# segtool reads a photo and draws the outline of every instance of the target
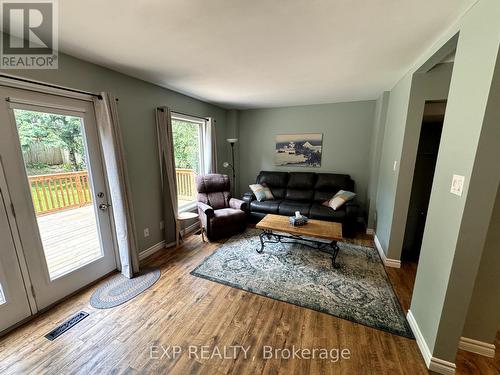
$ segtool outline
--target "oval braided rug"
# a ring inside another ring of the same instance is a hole
[[[160,269],[142,269],[138,275],[131,279],[127,278],[121,274],[114,275],[103,285],[98,288],[92,295],[90,299],[90,303],[93,308],[104,309],[115,307],[124,303],[132,299],[153,285],[159,278],[161,274]]]

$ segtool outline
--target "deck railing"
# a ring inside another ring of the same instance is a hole
[[[28,178],[30,183],[32,198],[36,214],[40,215],[88,205],[92,203],[92,196],[90,188],[88,171],[80,171],[74,172],[29,176]]]
[[[176,171],[177,190],[178,196],[178,200],[192,201],[196,199],[195,178],[195,171],[191,169],[183,169],[177,168]]]
[[[32,198],[35,210],[37,216],[64,210],[71,208],[86,206],[92,203],[92,196],[90,188],[88,171],[80,171],[74,172],[40,175],[30,176],[28,177],[31,189]],[[176,175],[178,196],[178,200],[191,201],[196,199],[195,178],[195,171],[191,169],[176,169]]]

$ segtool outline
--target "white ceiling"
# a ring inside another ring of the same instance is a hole
[[[408,70],[411,65],[439,36],[477,0],[215,0],[59,0],[59,32],[60,48],[63,52],[225,107],[238,108],[268,107],[374,99],[384,90],[390,89]]]

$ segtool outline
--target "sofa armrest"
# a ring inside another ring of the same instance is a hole
[[[197,204],[198,210],[200,214],[203,213],[208,217],[211,217],[215,216],[214,211],[212,207],[206,204],[201,202],[197,202]]]
[[[247,206],[246,202],[242,200],[234,198],[232,198],[229,200],[229,204],[230,208],[237,209],[245,211]]]
[[[243,196],[243,200],[246,204],[246,209],[249,210],[250,210],[250,203],[257,198],[255,196],[252,192],[245,192]]]

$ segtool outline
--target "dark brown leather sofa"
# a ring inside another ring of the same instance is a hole
[[[343,224],[343,235],[347,237],[353,236],[356,230],[358,211],[358,206],[355,201],[348,202],[335,211],[329,207],[323,206],[323,202],[331,198],[340,190],[346,190],[354,192],[354,182],[349,175],[344,174],[297,172],[283,172],[261,171],[256,179],[256,183],[267,185],[276,199],[258,202],[252,192],[245,193],[243,197],[250,217],[254,221],[259,221],[268,213],[290,216],[294,215],[295,211],[300,211],[301,214],[313,219],[339,222]]]

